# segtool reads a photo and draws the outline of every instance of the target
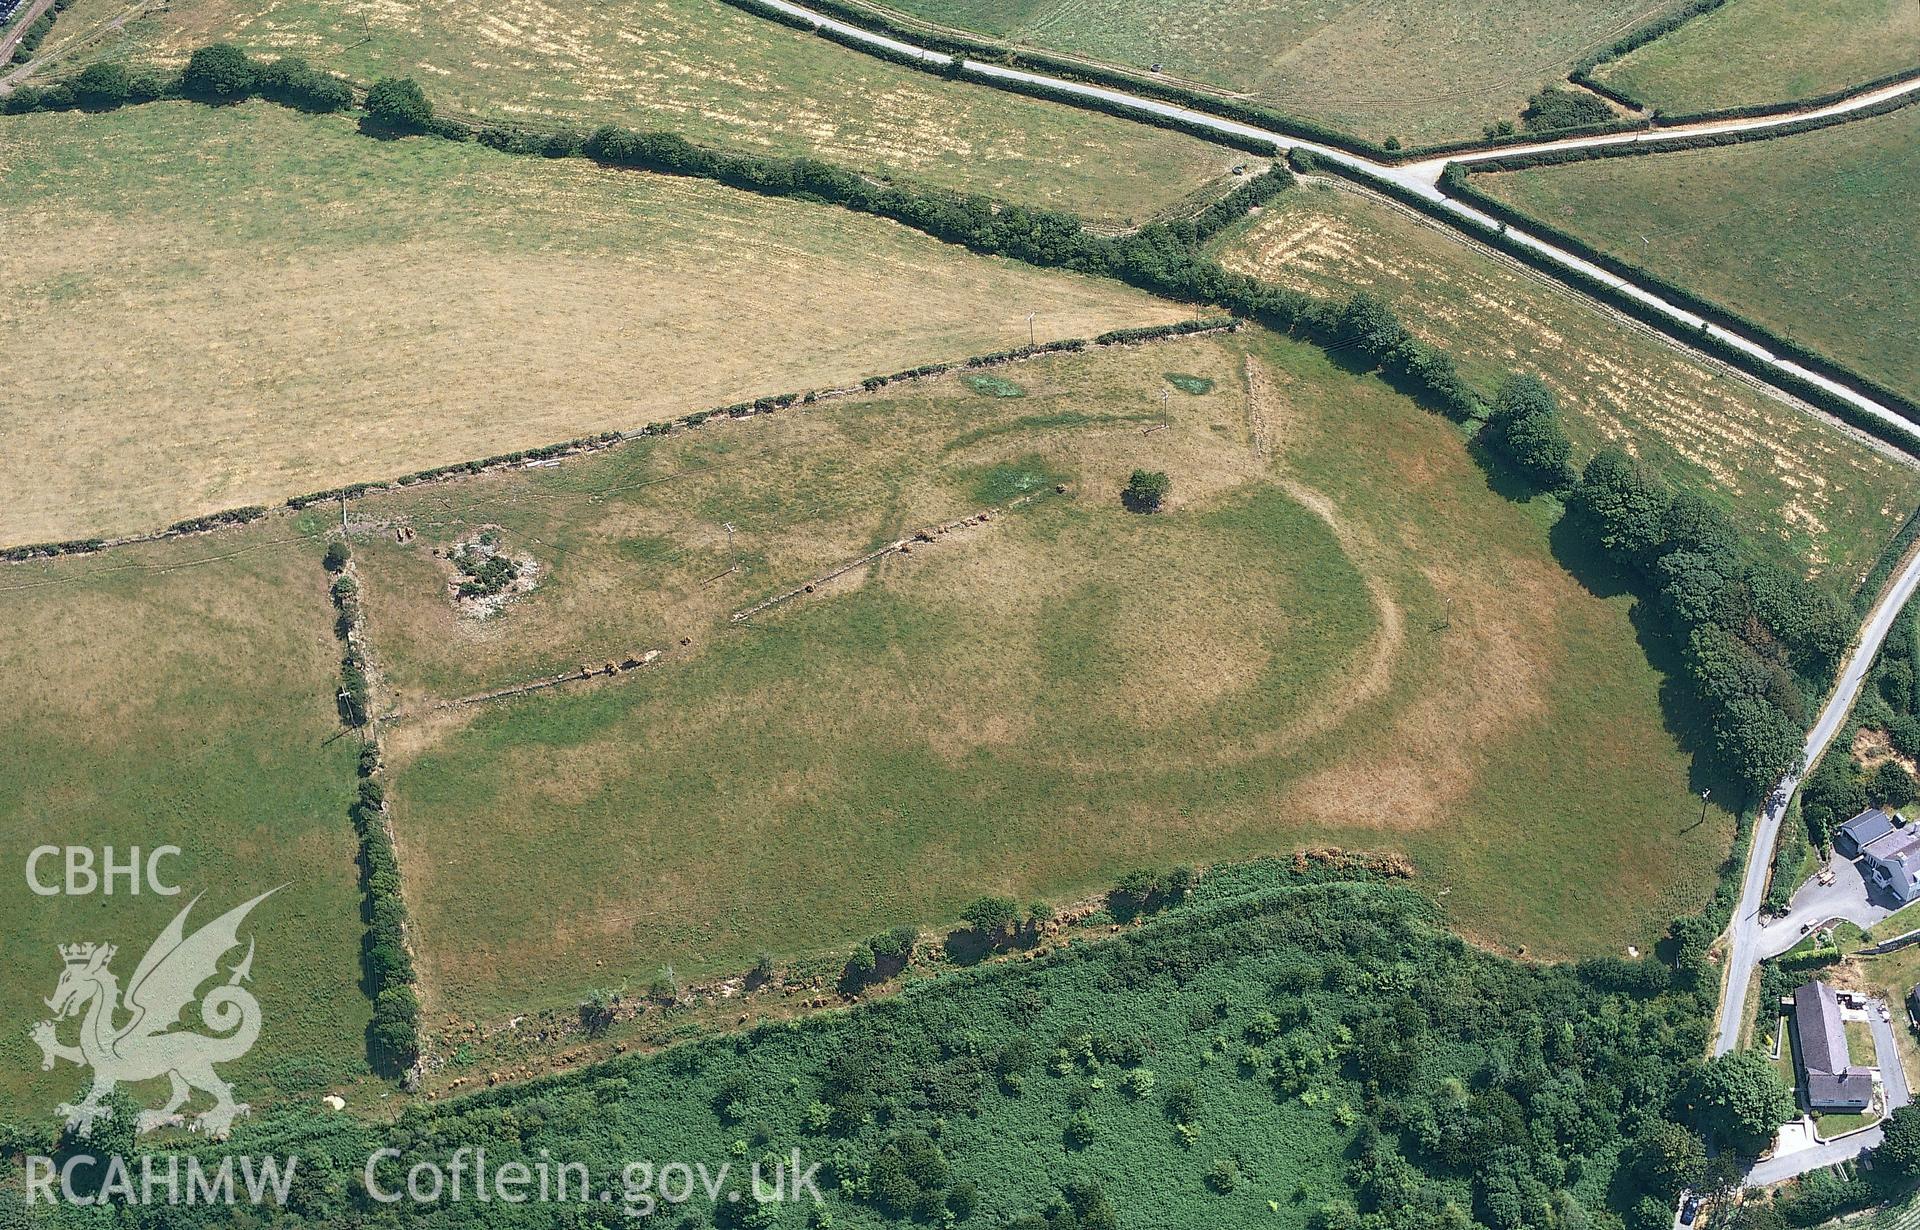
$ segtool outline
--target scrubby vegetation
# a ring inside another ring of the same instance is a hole
[[[1548,88],[1530,98],[1522,119],[1527,129],[1540,132],[1604,124],[1616,118],[1614,112],[1603,100],[1593,94],[1558,88]]]
[[[1454,1226],[1518,1230],[1556,1224],[1620,1225],[1619,1215],[1698,1177],[1701,1148],[1682,1122],[1691,1099],[1715,1097],[1725,1083],[1699,1065],[1706,993],[1655,962],[1606,959],[1542,970],[1477,952],[1440,928],[1431,902],[1387,882],[1346,882],[1312,864],[1241,867],[1154,922],[1110,941],[952,975],[855,1011],[683,1046],[655,1059],[623,1059],[586,1072],[407,1111],[389,1128],[272,1118],[240,1127],[232,1151],[298,1150],[307,1171],[287,1219],[295,1224],[600,1225],[580,1210],[459,1203],[376,1205],[354,1180],[372,1147],[401,1151],[378,1172],[383,1188],[401,1186],[407,1166],[483,1147],[491,1165],[548,1157],[585,1165],[591,1191],[623,1192],[619,1168],[636,1157],[733,1163],[732,1179],[665,1216],[670,1225],[868,1227],[913,1224],[1043,1228],[1172,1225]],[[786,1160],[797,1147],[803,1163],[819,1162],[824,1206],[802,1210],[727,1200],[753,1161]],[[180,1208],[170,1226],[213,1215]]]

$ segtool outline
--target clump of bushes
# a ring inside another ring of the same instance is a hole
[[[1107,910],[1117,921],[1126,922],[1185,902],[1191,894],[1200,877],[1193,867],[1182,865],[1164,871],[1138,870],[1126,874],[1106,897]]]
[[[1543,491],[1558,492],[1571,487],[1576,477],[1570,464],[1571,444],[1562,426],[1554,393],[1540,380],[1532,375],[1512,375],[1504,383],[1480,437]]]
[[[1601,98],[1586,92],[1550,87],[1532,96],[1521,118],[1530,131],[1546,131],[1606,124],[1616,119],[1615,113]]]
[[[241,101],[251,96],[257,81],[257,69],[244,51],[234,45],[222,43],[201,47],[192,52],[182,73],[180,82],[182,93],[187,97],[213,103],[229,103]]]
[[[1122,503],[1128,510],[1140,513],[1152,513],[1160,510],[1171,490],[1171,480],[1165,472],[1134,469],[1121,494]]]
[[[378,81],[369,91],[364,104],[368,119],[375,125],[397,134],[422,134],[434,131],[434,108],[417,83],[408,77],[389,78]]]
[[[910,963],[919,938],[919,930],[911,926],[901,925],[872,937],[856,947],[843,968],[840,983],[842,993],[853,994],[870,985],[895,976]],[[770,958],[767,963],[767,974],[771,972]]]

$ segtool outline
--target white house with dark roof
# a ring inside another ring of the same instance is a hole
[[[1920,826],[1908,825],[1885,832],[1861,847],[1861,854],[1866,864],[1869,878],[1903,902],[1910,902],[1920,897]]]
[[[1863,1112],[1872,1101],[1874,1070],[1851,1063],[1837,997],[1831,986],[1821,981],[1808,981],[1793,992],[1793,1014],[1799,1072],[1809,1110],[1839,1112]]]
[[[1839,825],[1834,831],[1834,840],[1842,853],[1858,854],[1869,844],[1892,831],[1905,821],[1898,814],[1873,806]]]

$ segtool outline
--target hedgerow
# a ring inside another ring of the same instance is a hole
[[[1442,177],[1443,190],[1503,224],[1519,227],[1616,275],[1650,289],[1681,309],[1750,338],[1778,355],[1836,382],[1850,386],[1920,424],[1920,402],[1867,378],[1723,305],[1708,300],[1646,268],[1601,249],[1571,233],[1522,212],[1473,186],[1470,175],[1568,163],[1579,160],[1567,154],[1544,153],[1474,163],[1470,173],[1456,164]],[[1914,434],[1890,427],[1809,381],[1798,381],[1739,349],[1689,332],[1683,340],[1714,351],[1718,357],[1776,382],[1793,382],[1797,394],[1865,429],[1909,449],[1915,446]],[[1551,262],[1542,267],[1606,299],[1614,306],[1671,333],[1679,326],[1667,316],[1603,283]],[[1757,139],[1747,134],[1723,134],[1650,147],[1643,143],[1595,148],[1591,157],[1630,157],[1658,149],[1706,147]],[[1540,265],[1542,256],[1494,231],[1493,240],[1528,263]],[[1920,94],[1883,104],[1884,110],[1894,110],[1920,99]],[[1437,208],[1433,202],[1421,201],[1419,207],[1432,214]],[[1458,225],[1458,215],[1444,210],[1439,215]],[[1808,129],[1827,126],[1832,119],[1809,123]]]
[[[267,510],[264,506],[252,505],[198,516],[178,521],[169,526],[165,533],[174,535],[197,532],[230,525],[244,524],[258,519],[266,515]]]
[[[54,0],[53,5],[30,25],[16,44],[11,57],[11,63],[23,63],[31,59],[55,25],[57,17],[69,4],[72,0]]]
[[[363,985],[374,1006],[368,1033],[368,1058],[376,1071],[391,1077],[409,1069],[418,1055],[418,1002],[413,988],[416,976],[406,939],[407,911],[402,894],[398,861],[385,823],[385,795],[377,775],[382,761],[376,734],[365,730],[358,765],[359,783],[349,813],[358,841],[366,926],[362,950]],[[339,700],[343,719],[352,727],[366,729],[371,715],[371,698],[359,633],[360,607],[357,583],[347,569],[352,554],[344,540],[330,543],[322,564],[331,578],[329,594],[339,614],[335,630],[346,647]]]

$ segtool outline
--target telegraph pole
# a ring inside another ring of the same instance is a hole
[[[1030,310],[1027,316],[1027,321],[1029,325],[1029,347],[1036,345],[1035,336],[1035,322],[1036,312]]]

